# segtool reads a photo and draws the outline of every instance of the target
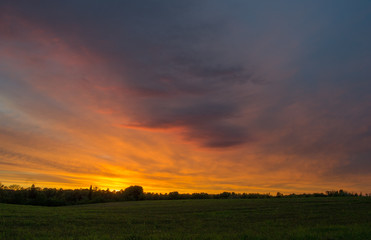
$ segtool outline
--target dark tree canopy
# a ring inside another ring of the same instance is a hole
[[[116,191],[103,190],[96,187],[90,186],[90,188],[71,189],[41,188],[34,185],[30,187],[26,188],[16,185],[6,186],[0,183],[0,203],[24,204],[31,205],[56,206],[79,204],[98,203],[106,202],[123,201],[154,200],[208,199],[245,199],[268,198],[278,197],[283,198],[321,197],[370,197],[371,194],[353,193],[342,190],[338,190],[326,191],[326,193],[297,194],[292,194],[286,195],[279,193],[275,196],[269,194],[255,193],[245,193],[225,192],[217,194],[199,193],[180,193],[175,191],[168,193],[163,193],[143,192],[143,187],[136,185],[128,187],[124,190]]]
[[[144,195],[143,188],[140,186],[134,185],[136,186],[131,186],[125,189],[124,192],[124,196],[126,200],[136,201],[138,200],[142,200],[144,199]]]

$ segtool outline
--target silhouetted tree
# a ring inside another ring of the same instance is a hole
[[[278,192],[277,191],[276,197],[283,197],[284,195],[282,193]]]
[[[142,200],[144,199],[143,188],[140,186],[130,186],[124,190],[124,196],[125,200],[132,200],[130,201],[136,200],[134,201]]]
[[[180,196],[178,192],[176,191],[172,192],[171,191],[168,195],[169,199],[172,200],[180,199]]]
[[[37,196],[37,190],[34,184],[32,184],[31,188],[29,190],[28,197],[31,199],[35,199]]]
[[[89,200],[92,200],[92,191],[93,193],[92,185],[90,185],[88,197]]]
[[[219,193],[220,198],[225,199],[229,198],[231,195],[231,193],[229,192],[224,192],[220,194]]]

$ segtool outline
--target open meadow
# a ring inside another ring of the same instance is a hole
[[[312,197],[308,198],[239,199],[181,200],[122,202],[54,207],[46,207],[4,204],[0,204],[0,240],[17,239],[21,240],[28,239],[150,239],[327,239],[371,239],[371,198],[361,197],[355,197],[317,198]]]

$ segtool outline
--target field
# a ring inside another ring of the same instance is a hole
[[[46,207],[4,204],[0,204],[0,239],[99,239],[243,239],[371,239],[371,198],[344,197],[330,198],[312,198],[291,199],[285,198],[261,199],[190,200],[154,201],[123,202],[57,207]]]

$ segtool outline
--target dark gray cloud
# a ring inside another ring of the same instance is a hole
[[[132,122],[122,124],[147,128],[185,127],[184,137],[205,147],[228,147],[245,143],[248,139],[246,126],[235,123],[232,119],[237,117],[244,102],[241,102],[249,90],[246,85],[257,81],[245,60],[232,59],[228,56],[231,50],[229,44],[225,41],[228,34],[227,21],[217,14],[200,15],[197,8],[205,8],[204,3],[184,2],[112,2],[103,8],[95,2],[74,3],[68,2],[63,4],[40,1],[40,4],[19,3],[13,12],[20,12],[24,19],[44,28],[80,52],[87,49],[99,57],[104,64],[103,68],[120,76],[116,79],[105,79],[106,83],[118,89],[126,89],[121,92],[117,90],[112,97],[112,101],[121,102],[123,108],[129,108]],[[133,96],[128,100],[124,95],[128,93]],[[235,88],[246,90],[237,94]],[[119,111],[120,105],[113,106]]]
[[[107,97],[115,110],[129,116],[131,122],[123,122],[122,125],[150,128],[162,128],[181,127],[185,128],[184,137],[196,142],[200,145],[218,147],[237,145],[249,141],[249,126],[241,123],[240,117],[248,104],[247,98],[252,84],[258,83],[262,79],[257,77],[263,70],[252,67],[256,60],[245,52],[254,52],[260,41],[272,41],[272,36],[279,45],[269,44],[267,49],[262,49],[262,56],[267,55],[265,64],[270,65],[269,52],[271,48],[273,58],[280,48],[291,50],[292,46],[286,46],[284,42],[296,37],[295,33],[300,33],[305,36],[301,26],[292,21],[298,19],[293,8],[302,11],[306,10],[299,22],[303,24],[312,19],[313,6],[295,4],[288,9],[283,9],[275,5],[259,4],[248,4],[241,1],[235,1],[231,4],[193,1],[182,2],[178,1],[112,1],[103,5],[95,1],[70,1],[60,2],[39,1],[36,3],[3,1],[7,13],[20,16],[25,20],[61,39],[77,52],[83,54],[86,50],[99,58],[102,65],[97,66],[115,74],[116,78],[91,83],[118,89]],[[332,62],[332,66],[344,66],[348,61],[335,60],[333,56],[348,56],[352,53],[345,49],[347,45],[353,46],[353,39],[343,38],[335,43],[334,47],[329,47],[335,37],[342,34],[342,29],[337,28],[332,32],[325,32],[326,39],[321,41],[310,38],[301,44],[309,45],[315,43],[320,47],[312,51],[310,56],[299,59],[301,74],[297,75],[301,80],[291,82],[291,87],[296,89],[303,87],[310,91],[320,82],[315,77],[325,72],[326,62]],[[262,113],[261,128],[282,127],[278,120],[274,122],[275,117],[285,106],[281,100],[272,117],[269,109]],[[325,15],[332,22],[341,16],[325,4],[325,10],[319,14],[319,19],[323,20]],[[355,29],[348,20],[350,16],[345,16],[344,27],[358,36],[364,30],[364,26],[359,23]],[[242,10],[250,8],[271,13],[272,17],[261,19],[258,12],[245,17]],[[277,35],[275,29],[283,22],[289,24],[289,29],[284,28],[280,31],[283,36]],[[252,16],[259,20],[254,24],[249,23]],[[319,25],[320,32],[326,30],[328,26]],[[291,96],[291,92],[282,92],[283,96]],[[341,79],[334,75],[328,81]],[[295,96],[295,102],[304,96]],[[339,4],[340,12],[344,4]],[[320,64],[315,59],[322,59]],[[283,17],[277,18],[279,12]],[[293,63],[291,68],[298,65]],[[259,36],[254,38],[253,33]],[[332,15],[327,16],[326,11]]]
[[[199,102],[192,105],[179,107],[179,106],[173,109],[162,109],[160,104],[156,106],[152,106],[144,113],[147,114],[154,110],[154,114],[150,114],[151,118],[147,118],[144,116],[136,117],[143,120],[127,126],[128,127],[162,129],[181,127],[183,129],[184,137],[187,141],[197,142],[204,147],[218,148],[219,147],[228,147],[242,144],[248,141],[249,139],[245,126],[239,126],[234,123],[229,123],[226,121],[238,118],[239,110],[237,104],[233,105],[224,103],[211,103]]]

